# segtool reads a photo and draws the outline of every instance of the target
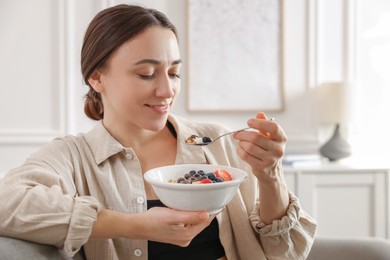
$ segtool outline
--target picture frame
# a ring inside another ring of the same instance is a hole
[[[187,57],[188,61],[187,74],[187,101],[189,111],[282,111],[284,107],[283,82],[283,11],[283,0],[187,0],[187,13],[188,17],[187,30]]]

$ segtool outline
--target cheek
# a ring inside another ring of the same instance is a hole
[[[142,104],[145,99],[143,99],[143,95],[140,93],[136,91],[133,91],[129,89],[130,90],[123,91],[119,94],[118,92],[118,97],[119,101],[123,107],[130,108],[134,108],[135,106],[142,105]]]
[[[128,113],[139,113],[145,108],[145,104],[146,104],[154,100],[154,96],[153,91],[155,90],[142,86],[141,88],[131,87],[125,92],[124,91],[120,97],[121,101],[121,105],[126,109]]]
[[[105,94],[107,101],[113,109],[118,110],[125,110],[128,112],[134,105],[136,101],[134,99],[134,93],[128,88],[123,87],[116,84],[109,84],[111,85],[106,85],[106,89]]]
[[[181,88],[181,81],[178,81],[177,84],[174,85],[174,89],[173,90],[175,94],[175,98],[178,98],[176,97],[180,94]]]

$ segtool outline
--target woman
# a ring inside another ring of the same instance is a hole
[[[184,139],[194,133],[200,136],[216,136],[228,130],[216,124],[196,124],[170,114],[173,103],[179,94],[181,62],[176,30],[166,16],[158,11],[130,5],[119,5],[102,11],[92,20],[86,32],[82,49],[81,61],[83,77],[89,89],[85,102],[85,113],[91,118],[98,121],[97,125],[90,133],[56,139],[26,160],[23,165],[9,172],[0,184],[0,235],[20,238],[36,242],[55,245],[71,256],[83,248],[87,259],[304,259],[310,251],[316,228],[314,221],[300,209],[300,205],[294,195],[288,192],[280,163],[287,137],[278,124],[267,119],[265,114],[260,112],[252,119],[248,120],[248,126],[259,131],[254,132],[242,131],[206,147],[186,145]],[[240,168],[252,173],[227,208],[215,217],[209,216],[207,212],[182,212],[164,207],[159,201],[151,186],[143,181],[143,172],[160,166],[184,163],[206,163],[226,165]]]

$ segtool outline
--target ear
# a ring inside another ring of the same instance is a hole
[[[100,71],[96,69],[90,76],[88,79],[88,82],[93,89],[97,92],[100,93],[102,92],[104,88],[102,82],[102,75]]]

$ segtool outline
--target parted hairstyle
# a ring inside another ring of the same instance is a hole
[[[150,9],[139,6],[131,5],[121,4],[103,10],[98,13],[89,24],[85,34],[81,51],[81,67],[84,83],[89,86],[89,91],[85,96],[84,111],[87,116],[94,120],[99,120],[103,119],[104,112],[104,108],[101,95],[94,90],[89,83],[88,80],[95,70],[103,71],[108,68],[110,58],[117,49],[123,44],[134,38],[141,33],[152,26],[160,26],[172,30],[177,38],[177,31],[175,27],[163,13],[154,9]]]

